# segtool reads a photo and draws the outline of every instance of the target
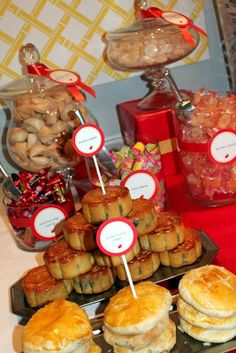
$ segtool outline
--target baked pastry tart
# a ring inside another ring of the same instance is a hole
[[[42,265],[34,268],[29,271],[21,280],[22,285],[25,296],[28,303],[31,307],[36,307],[41,306],[49,302],[54,300],[63,298],[67,298],[72,290],[72,284],[71,280],[57,280],[52,277],[47,270],[46,266]]]
[[[126,217],[131,210],[132,206],[132,201],[129,192],[128,188],[120,186],[106,186],[105,188],[106,194],[103,194],[101,189],[99,188],[90,191],[84,195],[81,201],[82,207],[82,211],[87,221],[93,224],[99,224],[110,218],[115,217]]]
[[[158,253],[151,252],[144,250],[142,250],[138,256],[137,256],[132,260],[128,263],[129,270],[133,281],[139,281],[147,278],[151,276],[158,268],[160,264]],[[118,277],[121,281],[127,280],[126,272],[125,271],[123,263],[122,265],[117,266],[115,270]]]
[[[153,230],[147,234],[140,236],[139,240],[141,248],[150,251],[159,252],[174,249],[177,245],[183,243],[185,235],[184,232],[184,227],[182,219],[179,215],[173,212],[164,212],[164,211],[157,214],[157,224],[154,230]]]
[[[94,258],[96,263],[101,266],[105,266],[110,267],[114,266],[115,267],[120,265],[124,263],[123,262],[121,256],[109,256],[103,253],[98,249],[96,249],[93,253]],[[126,261],[128,262],[132,260],[136,256],[140,253],[140,246],[138,242],[136,242],[132,249],[127,253],[125,255]]]
[[[46,305],[35,313],[33,315],[24,328],[22,338],[22,347],[24,353],[33,353],[37,352],[44,353],[73,353],[77,352],[82,353],[99,352],[99,350],[91,350],[94,344],[92,326],[86,313],[78,304],[64,299],[60,299]]]
[[[167,251],[159,252],[160,260],[161,264],[166,266],[170,266],[176,268],[194,263],[200,256],[202,252],[202,245],[200,237],[196,230],[187,228],[185,230],[185,237],[183,243],[178,245],[177,247],[171,250]]]
[[[112,268],[101,266],[95,264],[89,271],[84,274],[78,276],[73,279],[73,287],[75,291],[79,294],[90,294],[99,293],[107,290],[113,286],[115,279],[115,274]]]
[[[86,220],[86,219],[81,213],[77,213],[77,214],[66,219],[63,223],[63,230],[64,236],[67,241],[72,248],[76,250],[84,250],[89,251],[94,249],[97,247],[96,242],[96,231],[95,227]]]
[[[62,237],[50,245],[44,255],[45,264],[49,272],[53,278],[58,279],[70,279],[79,275],[85,273],[91,269],[94,263],[94,259],[91,253],[85,251],[72,249],[64,238]]]
[[[154,230],[157,224],[157,214],[153,203],[149,200],[141,198],[133,200],[132,205],[132,211],[128,214],[127,218],[132,221],[136,228],[137,232],[139,236],[145,234],[146,234]]]

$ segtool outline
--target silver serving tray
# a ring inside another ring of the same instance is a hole
[[[178,282],[184,273],[192,269],[203,266],[212,262],[219,250],[215,243],[202,231],[198,231],[202,241],[203,250],[201,256],[194,264],[175,269],[170,267],[160,266],[158,270],[150,277],[146,280],[161,284],[161,283],[165,281],[169,289],[173,288],[174,289],[178,287]],[[97,304],[98,308],[96,310],[96,314],[102,314],[110,298],[121,288],[128,285],[127,281],[122,281],[116,280],[116,281],[112,288],[99,294],[89,295],[80,295],[73,291],[72,292],[67,299],[76,303],[85,308],[94,304]],[[10,291],[11,295],[11,307],[13,313],[20,316],[24,325],[28,320],[38,309],[30,307],[26,301],[20,280],[12,286]]]
[[[222,344],[205,344],[192,338],[185,333],[178,329],[179,324],[178,313],[174,311],[170,313],[170,318],[175,322],[176,326],[176,343],[174,347],[171,351],[171,353],[198,353],[202,352],[207,353],[223,353],[228,352],[235,348],[236,348],[236,338],[232,340]],[[93,324],[94,330],[94,340],[101,348],[103,353],[113,353],[112,347],[106,343],[103,337],[102,330],[102,318]]]

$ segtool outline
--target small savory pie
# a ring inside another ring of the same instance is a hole
[[[73,287],[75,291],[79,294],[90,294],[99,293],[107,290],[113,286],[115,279],[115,274],[112,268],[101,266],[95,264],[89,271],[84,274],[78,276],[73,279]]]
[[[53,278],[58,279],[70,279],[79,275],[85,273],[91,269],[94,263],[94,259],[91,253],[85,251],[72,249],[69,245],[67,241],[62,237],[50,245],[44,255],[45,264],[49,272]]]
[[[161,264],[165,266],[170,266],[176,268],[186,265],[189,265],[195,262],[200,256],[202,252],[202,244],[201,239],[197,231],[193,229],[187,228],[185,230],[185,237],[183,243],[178,245],[177,247],[171,250],[167,251],[159,252],[160,260]]]
[[[132,206],[132,200],[128,188],[120,186],[105,186],[105,194],[103,194],[101,188],[97,188],[90,191],[84,195],[81,201],[82,207],[82,211],[87,221],[93,224],[99,224],[110,218],[115,217],[126,217],[131,210]]]
[[[151,276],[158,268],[160,264],[158,253],[151,252],[144,250],[142,250],[139,255],[129,262],[128,263],[129,270],[133,281],[139,281],[147,278]],[[116,267],[116,273],[119,279],[123,281],[123,280],[127,280],[126,272],[123,264]]]
[[[154,230],[146,234],[139,237],[139,240],[141,248],[150,251],[159,252],[174,249],[177,245],[183,243],[185,235],[184,231],[184,227],[182,219],[179,215],[173,212],[164,212],[164,211],[157,214],[157,224]]]
[[[71,280],[57,280],[52,277],[47,270],[46,266],[42,265],[34,268],[27,272],[27,273],[21,280],[22,285],[25,296],[28,303],[31,307],[41,306],[45,304],[54,300],[68,297],[72,290],[72,285]]]
[[[66,219],[63,223],[63,231],[65,238],[68,242],[71,247],[76,250],[84,250],[89,251],[94,249],[97,247],[96,242],[96,229],[93,225],[89,223],[81,213],[77,213],[77,214]]]
[[[137,232],[139,236],[142,235],[146,234],[154,230],[157,224],[157,214],[154,205],[151,201],[146,199],[140,198],[141,199],[137,199],[133,200],[132,207],[132,211],[128,214],[127,218],[131,221],[132,221],[136,228]]]

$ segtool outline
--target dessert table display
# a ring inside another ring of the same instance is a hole
[[[108,33],[107,57],[113,67],[125,70],[144,70],[154,88],[153,94],[141,101],[133,101],[129,114],[123,112],[121,128],[126,145],[105,154],[111,168],[97,157],[105,149],[105,135],[95,119],[91,122],[90,114],[81,102],[84,98],[79,89],[83,87],[95,97],[95,92],[83,83],[77,73],[66,70],[51,70],[39,62],[39,55],[31,44],[25,47],[26,52],[28,75],[1,90],[1,96],[10,102],[12,118],[7,135],[7,148],[12,159],[22,170],[8,178],[20,192],[2,204],[0,224],[2,251],[0,277],[2,298],[0,326],[4,334],[0,341],[3,352],[15,353],[54,352],[114,353],[147,352],[198,352],[221,353],[236,349],[236,241],[234,235],[236,229],[235,178],[235,95],[220,98],[215,92],[180,92],[165,66],[191,53],[198,44],[200,35],[207,35],[182,14],[145,7],[142,1],[141,18],[134,26]],[[174,155],[170,149],[171,158],[164,159],[159,143],[165,129],[167,140],[175,141]],[[75,178],[80,206],[75,208],[66,172],[76,171]],[[152,125],[148,116],[157,109]],[[158,119],[159,111],[163,113],[164,125]],[[170,89],[163,93],[166,78]],[[79,188],[83,183],[84,167],[86,187]],[[182,163],[182,173],[176,163]],[[14,231],[12,240],[10,224]],[[131,127],[130,119],[135,121]]]
[[[214,263],[218,265],[223,266],[234,273],[236,273],[236,264],[235,260],[236,252],[236,241],[234,236],[236,227],[236,205],[231,205],[215,208],[208,208],[197,205],[185,198],[183,191],[182,175],[178,175],[167,178],[167,188],[170,206],[173,209],[177,210],[181,215],[187,224],[199,229],[203,229],[219,247],[219,251],[215,258]],[[12,313],[10,298],[10,289],[29,269],[39,265],[43,265],[43,253],[36,253],[26,252],[17,248],[9,233],[9,226],[4,212],[2,208],[0,223],[1,231],[0,244],[2,249],[0,278],[2,299],[0,327],[3,333],[1,340],[1,350],[11,353],[21,353],[21,336],[23,327],[21,324],[22,317]],[[88,311],[89,316],[93,316],[96,309],[93,304]],[[214,352],[221,352],[220,346]],[[200,343],[201,348],[205,346]],[[200,344],[196,340],[196,345]],[[179,201],[181,196],[181,204]]]

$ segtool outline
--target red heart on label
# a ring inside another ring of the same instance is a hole
[[[121,244],[119,245],[118,246],[119,250],[122,246],[122,244]]]
[[[226,160],[229,156],[229,154],[226,154],[225,157]]]
[[[89,149],[90,150],[94,147],[92,146],[90,146]]]

